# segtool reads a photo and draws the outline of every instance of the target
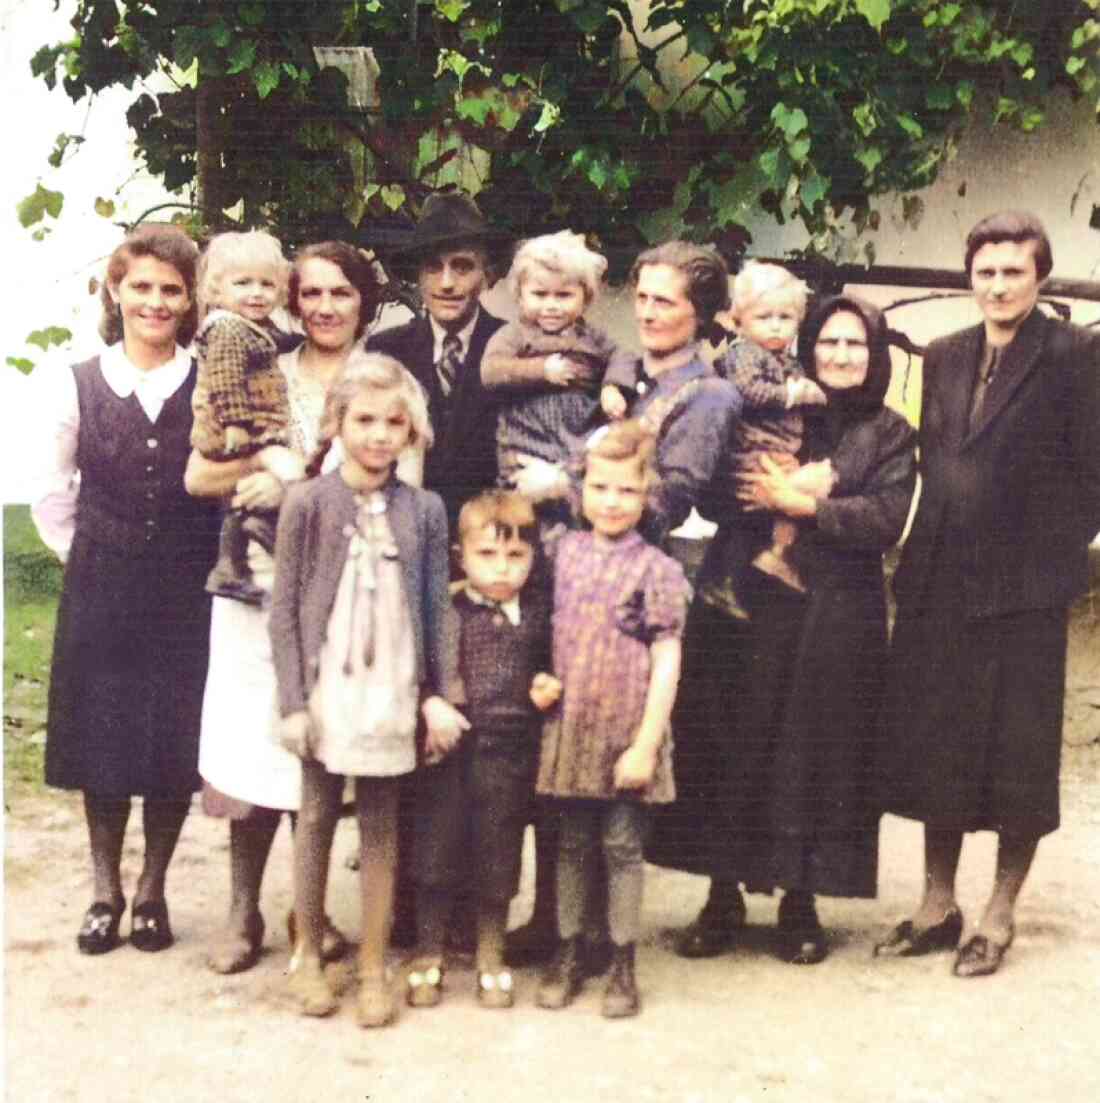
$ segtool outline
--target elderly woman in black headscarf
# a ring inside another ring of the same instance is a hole
[[[777,953],[786,961],[810,965],[826,957],[828,945],[816,913],[815,896],[872,897],[876,890],[878,817],[873,784],[877,715],[882,689],[887,636],[882,556],[902,535],[915,482],[914,432],[903,418],[883,405],[891,374],[885,323],[880,311],[852,296],[829,297],[812,311],[799,334],[799,355],[806,373],[825,390],[829,403],[807,417],[797,473],[769,463],[767,473],[745,477],[740,493],[745,514],[731,523],[750,524],[754,507],[798,521],[799,536],[790,553],[807,586],[804,594],[767,575],[752,572],[743,596],[751,619],[738,622],[697,600],[689,622],[677,733],[686,775],[706,773],[712,787],[695,810],[679,809],[681,856],[674,838],[654,860],[712,875],[710,896],[700,916],[677,945],[684,957],[710,956],[731,946],[746,913],[740,885],[752,892],[785,891],[779,906]],[[701,580],[719,568],[717,555],[703,561]]]

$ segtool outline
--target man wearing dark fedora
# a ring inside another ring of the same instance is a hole
[[[480,368],[485,345],[503,322],[480,306],[480,297],[490,281],[490,249],[505,236],[489,227],[472,199],[458,192],[430,195],[409,241],[400,251],[400,257],[413,262],[426,314],[398,327],[372,334],[366,348],[393,356],[410,370],[426,390],[435,442],[425,459],[424,485],[443,497],[452,531],[461,505],[478,492],[496,484],[495,399],[482,387]]]
[[[465,501],[496,483],[496,400],[481,384],[481,358],[489,339],[504,323],[481,307],[479,298],[490,282],[491,249],[505,240],[505,236],[489,227],[472,199],[458,192],[433,194],[426,201],[408,243],[393,252],[395,261],[413,266],[426,313],[402,325],[370,335],[366,349],[393,356],[413,374],[425,389],[435,439],[425,458],[424,486],[439,493],[446,506],[450,531],[456,533],[458,512]],[[399,825],[400,849],[392,941],[399,946],[411,946],[416,940],[412,850],[416,789],[414,780],[403,788]],[[450,948],[467,948],[474,940],[473,897],[460,898],[447,940]]]

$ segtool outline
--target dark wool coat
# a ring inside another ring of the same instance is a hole
[[[1087,545],[1100,527],[1100,334],[1052,319],[1036,308],[1004,352],[977,425],[970,432],[968,416],[983,339],[982,327],[976,326],[932,343],[924,361],[920,439],[922,488],[920,501],[894,582],[900,609],[917,609],[927,593],[938,540],[955,540],[967,571],[964,584],[967,617],[972,618],[1065,605],[1088,587]]]
[[[1048,317],[1036,308],[1004,351],[973,429],[969,414],[984,338],[980,325],[932,343],[925,360],[920,438],[922,493],[894,584],[899,608],[885,721],[883,800],[887,810],[960,830],[986,828],[1043,834],[1058,825],[1058,781],[1068,604],[1087,588],[1087,545],[1100,527],[1100,335]]]
[[[451,394],[443,396],[434,362],[434,340],[431,325],[426,316],[371,335],[366,344],[367,350],[387,354],[401,362],[417,379],[425,389],[435,442],[425,459],[424,485],[443,498],[452,532],[462,504],[482,490],[494,487],[497,477],[496,448],[497,398],[484,388],[481,379],[481,360],[489,338],[505,323],[481,308],[472,332],[466,357]]]
[[[742,596],[754,619],[749,623],[733,621],[698,599],[689,615],[682,680],[675,715],[677,804],[659,816],[649,858],[661,865],[735,878],[757,892],[779,886],[842,896],[875,895],[878,809],[873,782],[878,708],[881,697],[887,641],[881,555],[901,537],[915,483],[914,432],[902,417],[883,408],[849,427],[834,445],[820,420],[809,424],[803,461],[829,457],[846,471],[844,495],[821,503],[817,527],[801,532],[794,553],[810,594],[801,596],[755,573]],[[699,572],[702,583],[724,567],[720,541],[714,543]]]

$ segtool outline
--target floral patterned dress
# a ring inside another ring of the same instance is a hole
[[[553,669],[564,685],[559,713],[545,726],[537,787],[540,794],[568,798],[614,799],[618,797],[613,778],[616,760],[632,743],[644,714],[650,675],[650,647],[656,640],[682,635],[690,590],[680,565],[634,531],[612,542],[601,541],[591,532],[573,532],[562,538],[556,559],[553,622]],[[662,742],[653,783],[637,795],[647,803],[667,803],[675,797],[671,760],[671,734]]]

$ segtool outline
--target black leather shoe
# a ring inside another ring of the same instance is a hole
[[[746,918],[746,906],[742,894],[738,890],[735,895],[725,899],[719,904],[709,899],[695,921],[683,930],[676,939],[674,949],[679,956],[691,959],[699,959],[717,956],[733,948],[739,930],[744,926]]]
[[[174,942],[174,936],[170,925],[167,907],[164,900],[147,902],[133,907],[132,914],[130,942],[137,950],[151,953],[168,949]]]
[[[958,949],[952,971],[954,975],[963,978],[979,977],[993,974],[998,970],[1014,938],[1014,929],[1009,934],[1008,941],[1002,944],[993,942],[985,935],[975,934],[962,945]]]
[[[788,893],[780,902],[777,921],[778,935],[777,957],[791,964],[810,965],[820,963],[828,956],[828,945],[826,935],[817,915],[813,895],[802,893]]]
[[[125,909],[124,901],[116,908],[107,902],[97,901],[90,906],[83,917],[82,924],[76,938],[77,946],[81,953],[95,955],[106,953],[118,945],[120,920]]]
[[[920,956],[935,952],[956,949],[963,929],[963,915],[957,907],[951,907],[939,923],[920,930],[916,929],[911,920],[907,919],[898,924],[885,939],[874,946],[872,956],[897,957]]]

